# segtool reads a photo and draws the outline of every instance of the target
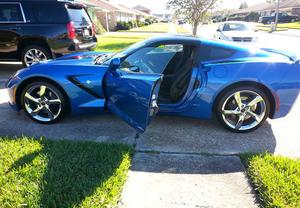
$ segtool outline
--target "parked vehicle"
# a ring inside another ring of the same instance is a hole
[[[19,60],[23,62],[24,66],[28,66],[45,60],[55,58],[68,53],[76,51],[89,50],[96,46],[97,41],[91,20],[84,6],[80,4],[72,3],[68,1],[46,0],[41,1],[33,0],[17,0],[15,1],[8,1],[0,2],[0,60]]]
[[[286,13],[279,13],[278,16],[278,23],[285,23],[296,22],[298,20],[298,16],[290,15]],[[267,24],[271,24],[273,21],[274,23],[276,18],[275,13],[270,16],[263,16],[259,18],[259,23]]]
[[[300,64],[297,58],[286,52],[269,49],[259,49],[255,50],[218,41],[200,39],[195,37],[172,35],[153,38],[137,43],[118,53],[84,52],[67,55],[55,60],[33,65],[19,71],[7,81],[7,86],[10,98],[9,103],[17,111],[23,109],[29,117],[35,121],[46,124],[54,123],[60,120],[69,112],[73,114],[80,114],[90,112],[103,112],[108,110],[116,114],[139,132],[144,132],[157,113],[191,117],[202,119],[210,119],[215,116],[222,125],[233,132],[249,132],[261,126],[267,118],[279,118],[287,115],[297,98],[300,88]]]
[[[178,24],[181,25],[186,24],[186,20],[182,19],[178,19],[180,20],[177,20]]]
[[[224,22],[219,25],[214,36],[215,39],[237,42],[242,43],[246,43],[253,42],[257,41],[258,37],[256,33],[255,27],[253,27],[250,23],[239,21],[227,21],[229,22]]]

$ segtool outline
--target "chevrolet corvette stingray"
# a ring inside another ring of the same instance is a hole
[[[90,52],[84,52],[67,55],[57,59],[43,62],[18,71],[8,80],[7,85],[10,99],[9,103],[16,111],[23,110],[33,120],[45,124],[58,122],[67,114],[79,115],[84,113],[107,112],[112,112],[121,118],[140,133],[144,132],[149,124],[157,114],[163,114],[192,117],[202,119],[210,119],[215,117],[226,128],[234,132],[248,132],[256,129],[262,125],[267,118],[275,119],[285,116],[291,109],[298,95],[300,87],[300,65],[297,57],[287,52],[270,49],[257,49],[244,47],[216,41],[187,36],[167,35],[148,39],[137,43],[118,53]]]

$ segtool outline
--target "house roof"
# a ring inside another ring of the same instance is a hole
[[[280,9],[281,8],[300,8],[300,0],[286,0],[282,2],[281,3]]]
[[[139,10],[132,8],[124,6],[126,5],[121,5],[121,3],[119,6],[126,9],[130,10],[130,11],[135,13],[136,15],[145,16],[147,17],[150,16],[150,15],[146,13]]]
[[[229,13],[234,14],[240,14],[252,12],[256,12],[268,10],[272,8],[273,9],[275,7],[274,4],[269,3],[265,2],[267,3],[262,3],[254,5],[250,7],[243,9],[233,10]]]
[[[138,5],[132,8],[138,10],[143,11],[152,11],[150,9],[145,7],[141,5]]]
[[[262,3],[254,5],[250,7],[244,9],[234,10],[229,13],[233,14],[240,14],[252,12],[257,12],[269,10],[273,10],[276,9],[276,4],[269,3],[265,2],[267,3]],[[300,8],[300,0],[285,0],[280,3],[280,9],[296,8]]]
[[[95,6],[95,8],[101,11],[114,12],[120,12],[128,14],[132,14],[136,15],[136,12],[135,12],[130,9],[126,7],[121,5],[117,5],[105,0],[75,0],[77,1],[91,5]]]

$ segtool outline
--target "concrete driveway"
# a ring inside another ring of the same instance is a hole
[[[0,64],[2,74],[0,78],[0,85],[2,82],[2,88],[0,91],[0,135],[15,136],[25,135],[37,137],[43,136],[54,139],[91,140],[132,143],[136,143],[136,149],[140,151],[154,151],[174,153],[205,153],[221,155],[231,155],[246,152],[263,152],[268,151],[273,153],[300,157],[300,132],[299,128],[300,118],[300,101],[298,101],[290,114],[285,118],[274,120],[269,120],[259,129],[254,132],[246,134],[235,134],[225,130],[215,121],[203,121],[189,118],[162,116],[158,116],[143,135],[136,141],[134,140],[135,131],[117,117],[111,114],[99,115],[88,115],[73,117],[68,117],[60,123],[52,125],[43,125],[35,123],[25,116],[23,112],[17,113],[11,110],[6,102],[7,100],[6,92],[3,88],[3,81],[19,67],[14,65]]]

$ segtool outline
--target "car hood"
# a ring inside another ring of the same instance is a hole
[[[56,59],[44,61],[40,63],[31,66],[28,68],[34,68],[43,66],[48,65],[60,65],[71,66],[69,65],[76,66],[84,66],[93,64],[94,59],[99,56],[109,54],[108,52],[76,52],[78,53],[74,53],[63,56]]]
[[[222,34],[228,37],[256,37],[256,36],[255,32],[249,31],[225,31],[221,32],[224,33]]]

